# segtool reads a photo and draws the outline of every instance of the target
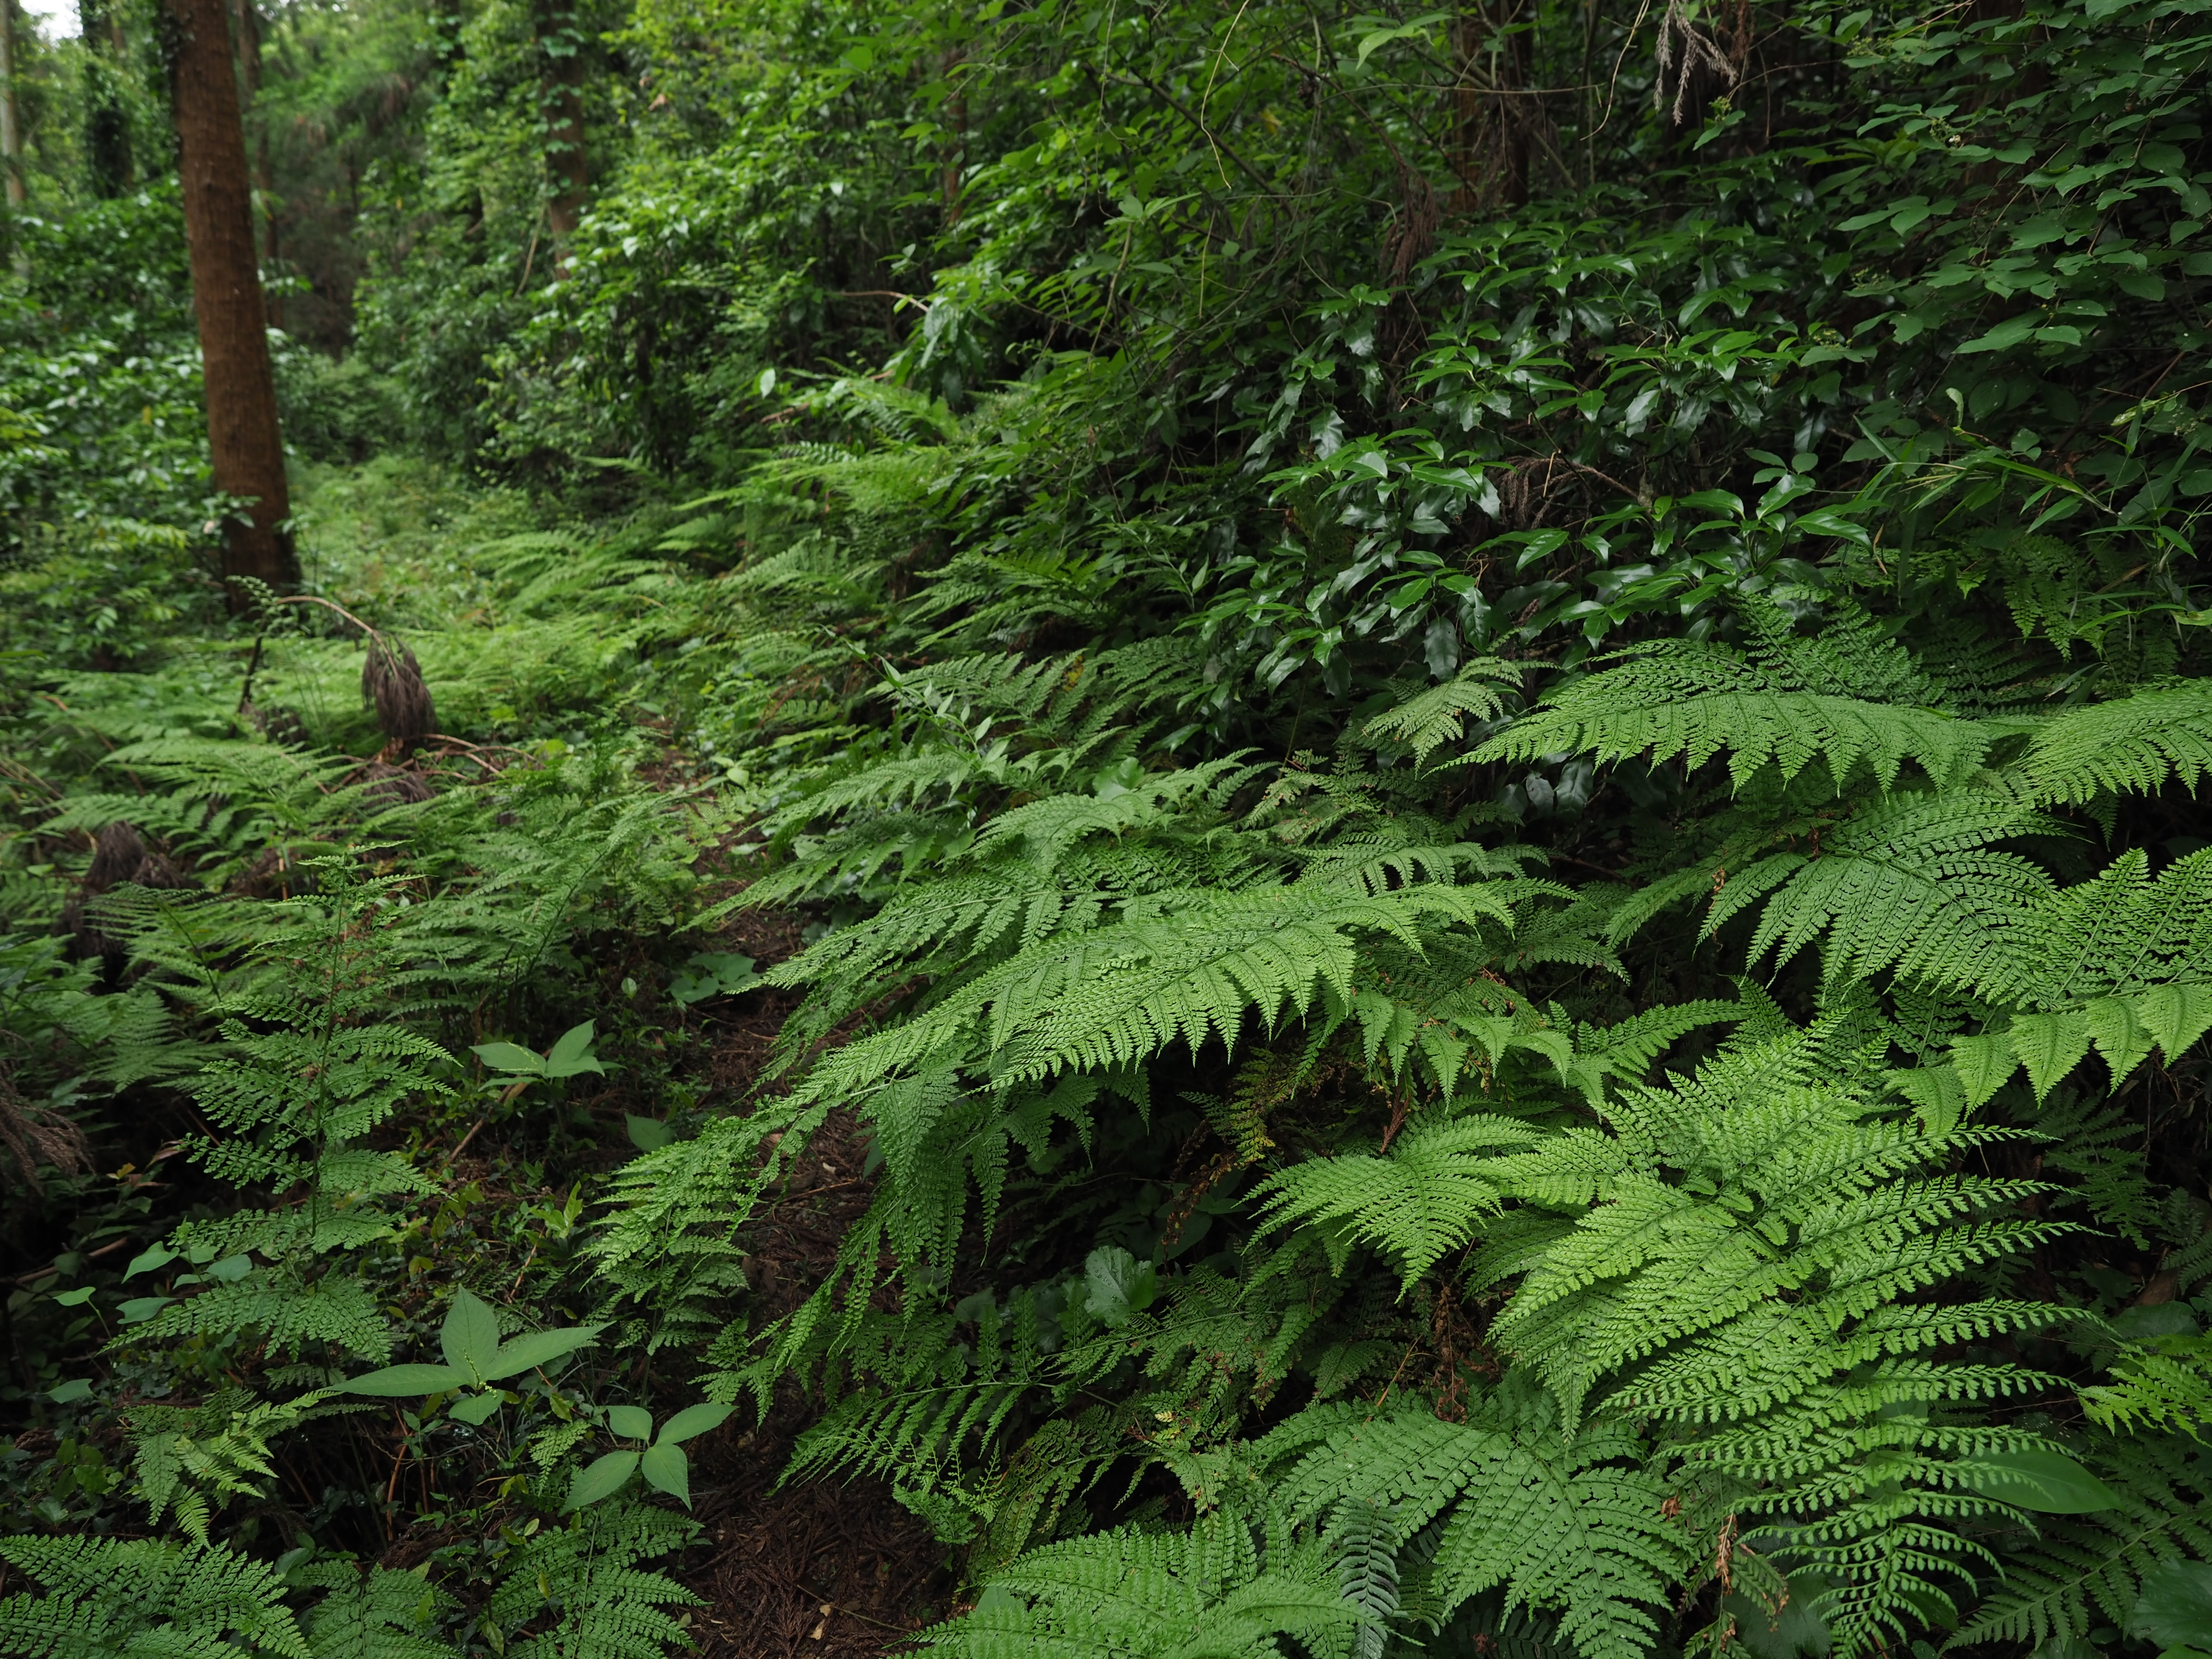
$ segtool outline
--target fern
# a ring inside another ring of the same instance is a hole
[[[1562,1634],[1585,1659],[1629,1659],[1647,1650],[1656,1635],[1669,1584],[1689,1567],[1689,1529],[1668,1517],[1661,1480],[1632,1466],[1642,1460],[1638,1437],[1612,1425],[1564,1432],[1555,1406],[1526,1385],[1511,1384],[1475,1400],[1464,1421],[1447,1422],[1419,1406],[1383,1413],[1350,1405],[1310,1409],[1253,1444],[1261,1468],[1279,1472],[1274,1494],[1294,1519],[1388,1504],[1398,1530],[1409,1536],[1441,1523],[1421,1550],[1423,1594],[1438,1623],[1483,1591],[1503,1587],[1506,1606],[1558,1612]]]
[[[689,1520],[641,1504],[603,1503],[581,1509],[566,1525],[544,1528],[515,1547],[481,1618],[504,1635],[507,1649],[520,1659],[656,1659],[684,1640],[684,1627],[667,1608],[704,1605],[700,1598],[661,1573],[641,1569],[638,1563],[681,1548],[696,1532]],[[548,1618],[552,1622],[535,1634],[520,1634],[529,1626]]]
[[[78,1536],[0,1539],[0,1556],[46,1587],[44,1597],[19,1594],[0,1600],[0,1651],[40,1659],[76,1659],[157,1652],[183,1659],[224,1659],[240,1650],[289,1659],[317,1659],[284,1601],[285,1581],[270,1565],[228,1551],[154,1540],[121,1540]]]
[[[313,1659],[448,1659],[455,1650],[429,1633],[452,1604],[451,1599],[416,1573],[372,1566],[365,1575],[351,1561],[325,1559],[295,1565],[287,1576],[291,1584],[325,1591],[304,1618],[304,1629]]]
[[[1120,1655],[1139,1659],[1261,1658],[1280,1652],[1273,1638],[1289,1634],[1316,1653],[1340,1654],[1361,1627],[1363,1607],[1343,1595],[1331,1559],[1316,1541],[1295,1535],[1278,1520],[1257,1528],[1240,1515],[1209,1516],[1187,1534],[1149,1533],[1131,1527],[1031,1553],[994,1580],[981,1605],[968,1618],[921,1632],[919,1638],[934,1650],[978,1659]]]

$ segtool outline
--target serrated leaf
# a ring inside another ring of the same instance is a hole
[[[2212,988],[2192,984],[2176,984],[2159,987],[2135,996],[2134,1002],[2138,1018],[2156,1039],[2169,1066],[2212,1024]]]
[[[618,1492],[638,1466],[640,1453],[624,1450],[607,1453],[578,1473],[572,1484],[565,1508],[570,1510],[580,1509]]]
[[[383,1368],[356,1376],[340,1386],[343,1392],[383,1397],[399,1397],[440,1393],[465,1385],[471,1379],[467,1372],[452,1366],[424,1364],[408,1364]]]
[[[716,1428],[730,1416],[735,1408],[732,1406],[703,1401],[678,1412],[663,1425],[657,1438],[659,1443],[668,1444],[678,1443]]]
[[[489,1307],[465,1289],[457,1291],[441,1331],[441,1347],[449,1364],[463,1371],[477,1382],[489,1379],[490,1367],[496,1364],[501,1344],[496,1317]]]
[[[530,1334],[501,1344],[492,1364],[483,1373],[487,1381],[511,1376],[551,1362],[593,1342],[604,1327],[597,1324]]]
[[[606,1067],[588,1052],[595,1033],[595,1023],[588,1020],[562,1034],[545,1056],[544,1073],[550,1078],[564,1078],[586,1072],[605,1074]]]
[[[2006,1036],[1986,1035],[1955,1039],[1951,1050],[1954,1066],[1965,1091],[1965,1102],[1968,1109],[1978,1108],[1987,1101],[2009,1079],[2020,1063]]]
[[[489,1067],[503,1072],[544,1076],[546,1069],[545,1059],[532,1050],[510,1042],[497,1042],[472,1046],[472,1050]]]
[[[2212,1647],[2212,1564],[2197,1561],[2167,1561],[2144,1575],[2139,1596],[2129,1622],[2128,1635],[2146,1638],[2162,1647]]]
[[[616,1405],[608,1409],[608,1420],[611,1431],[622,1437],[643,1441],[652,1439],[653,1424],[650,1413],[645,1408],[627,1405]]]
[[[681,1447],[663,1442],[651,1446],[641,1455],[641,1470],[647,1482],[659,1491],[677,1498],[689,1508],[688,1460]]]
[[[2149,1052],[2153,1042],[2126,998],[2107,997],[2091,1003],[2086,1012],[2090,1033],[2100,1054],[2110,1069],[2112,1085],[2115,1090]]]
[[[2014,1016],[2009,1037],[2014,1052],[2026,1066],[2039,1103],[2086,1056],[2090,1041],[2089,1023],[2084,1012],[2071,1010],[2058,1013]]]

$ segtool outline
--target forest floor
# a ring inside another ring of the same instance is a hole
[[[703,1532],[675,1574],[710,1605],[692,1613],[700,1659],[872,1659],[947,1613],[954,1585],[942,1547],[927,1524],[897,1503],[885,1483],[871,1479],[779,1485],[796,1440],[817,1413],[795,1381],[786,1380],[765,1424],[743,1411],[720,1431],[694,1445],[694,1507]],[[750,1227],[747,1271],[755,1329],[792,1311],[829,1273],[845,1231],[868,1206],[873,1184],[854,1121],[834,1116],[797,1160],[787,1185]],[[797,999],[764,990],[716,1012],[706,1063],[714,1106],[737,1107],[752,1097],[777,1036]],[[799,953],[804,918],[769,911],[742,912],[719,932],[713,948],[746,953],[763,969]]]

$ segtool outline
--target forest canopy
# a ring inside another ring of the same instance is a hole
[[[405,1659],[657,1659],[679,1653],[1467,1659],[2206,1659],[2212,1655],[2212,591],[2199,561],[2212,507],[2212,0],[1471,0],[1446,9],[1168,0],[82,0],[75,33],[0,10],[0,1655]]]

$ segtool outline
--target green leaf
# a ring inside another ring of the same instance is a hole
[[[97,1287],[90,1285],[78,1287],[67,1291],[55,1293],[52,1299],[59,1305],[69,1307],[82,1306],[95,1294]]]
[[[501,1395],[496,1391],[488,1391],[482,1394],[471,1395],[458,1401],[448,1408],[448,1415],[459,1421],[472,1425],[480,1425],[495,1412],[503,1402]]]
[[[157,1296],[124,1301],[118,1309],[119,1322],[125,1324],[139,1323],[149,1319],[174,1301],[173,1297]]]
[[[545,1059],[532,1050],[510,1042],[497,1042],[472,1046],[472,1051],[489,1066],[495,1070],[514,1073],[544,1075],[546,1069]]]
[[[572,1484],[565,1508],[572,1511],[603,1499],[621,1489],[639,1465],[640,1453],[624,1450],[608,1453],[577,1474]]]
[[[2014,1017],[2010,1031],[2011,1047],[2026,1066],[2039,1102],[2083,1059],[2090,1042],[2090,1027],[2086,1015],[2078,1010],[2054,1014],[2019,1015]]]
[[[2056,1452],[2026,1450],[1975,1458],[1969,1483],[1973,1490],[2016,1507],[2039,1513],[2069,1515],[2093,1513],[2119,1507],[2119,1496],[2092,1473],[2071,1459]]]
[[[496,1316],[486,1304],[465,1289],[457,1291],[441,1331],[441,1347],[448,1363],[479,1382],[489,1379],[501,1345]]]
[[[1110,1328],[1118,1328],[1150,1305],[1157,1292],[1156,1268],[1151,1261],[1138,1262],[1127,1249],[1110,1245],[1093,1250],[1085,1263],[1087,1304],[1091,1313]]]
[[[653,1152],[671,1143],[674,1138],[673,1131],[664,1121],[635,1114],[624,1113],[629,1140],[640,1151],[645,1152]]]
[[[647,1482],[657,1489],[677,1498],[689,1507],[688,1458],[679,1446],[664,1442],[649,1447],[641,1455],[641,1469]]]
[[[2150,1036],[2136,1016],[2132,1005],[2124,998],[2106,997],[2091,1003],[2086,1011],[2089,1030],[2099,1053],[2109,1067],[2112,1088],[2116,1089],[2150,1051]]]
[[[160,1267],[178,1258],[179,1252],[157,1243],[134,1256],[121,1277],[126,1281],[142,1273]]]
[[[2212,1564],[2198,1561],[2166,1561],[2145,1575],[2127,1633],[2168,1647],[2212,1648]]]
[[[2023,342],[2034,333],[2041,319],[2039,313],[2030,313],[2006,320],[1975,339],[1957,348],[1960,355],[2007,349]]]
[[[673,1445],[716,1428],[730,1416],[734,1409],[732,1406],[704,1402],[684,1409],[674,1415],[661,1428],[656,1443]]]
[[[47,1397],[55,1403],[61,1404],[71,1403],[91,1397],[93,1389],[90,1380],[79,1378],[69,1380],[47,1391]]]
[[[2157,1040],[2169,1066],[2212,1024],[2212,988],[2185,983],[2164,986],[2137,994],[2133,1001],[2139,1018]]]
[[[1984,1035],[1955,1039],[1951,1050],[1955,1068],[1964,1086],[1966,1105],[1970,1110],[1984,1103],[2008,1081],[2020,1064],[2009,1042],[2002,1036]]]
[[[441,1393],[465,1385],[471,1379],[467,1372],[451,1366],[424,1364],[409,1364],[380,1369],[353,1378],[340,1386],[343,1392],[382,1397],[399,1397]]]
[[[649,1412],[637,1406],[617,1405],[608,1408],[608,1420],[611,1431],[622,1437],[643,1441],[652,1439],[653,1424]]]
[[[555,1043],[545,1058],[544,1073],[550,1078],[563,1078],[586,1072],[605,1074],[606,1067],[588,1052],[594,1036],[595,1023],[588,1020],[564,1033]]]
[[[483,1368],[483,1374],[487,1382],[503,1378],[539,1367],[593,1342],[604,1326],[595,1325],[563,1328],[526,1334],[501,1344],[490,1364]]]

